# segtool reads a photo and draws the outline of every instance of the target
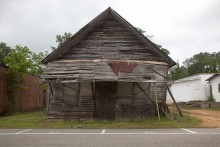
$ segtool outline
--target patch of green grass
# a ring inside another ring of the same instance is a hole
[[[127,120],[105,121],[101,121],[95,120],[87,122],[86,121],[68,120],[50,120],[46,119],[46,118],[42,111],[41,111],[36,112],[16,113],[12,116],[2,117],[0,117],[0,128],[106,128],[104,129],[110,128],[133,129],[154,128],[189,128],[198,127],[200,122],[201,121],[197,119],[192,117],[187,116],[181,117],[177,116],[174,120],[169,119],[165,117],[162,117],[160,122],[157,118],[147,119]]]

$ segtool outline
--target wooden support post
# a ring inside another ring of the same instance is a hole
[[[53,92],[52,87],[50,82],[49,84],[49,90],[47,95],[48,95],[47,103],[46,116],[48,116],[49,109],[49,105],[51,96],[53,96]]]
[[[167,85],[167,89],[176,107],[176,108],[181,116],[183,116],[182,112],[181,111],[174,98],[168,86]]]
[[[155,101],[152,100],[144,90],[139,83],[136,83],[136,84],[141,91],[143,92],[147,99],[148,98],[152,104],[156,105]],[[159,107],[159,111],[160,109],[168,118],[172,119],[172,117],[163,109]]]
[[[94,105],[94,112],[93,117],[97,116],[96,115],[95,111],[96,107],[96,100],[95,87],[95,79],[91,84],[92,88],[92,92]]]
[[[75,91],[79,92],[80,90],[75,89],[71,87],[64,83],[63,86],[63,87],[67,87]],[[78,87],[79,87],[79,86],[78,85]]]
[[[157,97],[156,84],[157,83],[154,83],[154,87],[155,97],[157,110],[158,119],[160,122],[160,116],[158,102]]]
[[[132,93],[131,102],[131,106],[133,106],[134,102],[134,98],[135,88],[135,84],[136,83],[132,82]]]
[[[169,79],[165,76],[156,71],[152,71],[154,72],[167,80]]]
[[[93,99],[94,101],[95,97],[94,90],[93,82],[91,82],[92,93]]]
[[[151,102],[151,103],[155,104],[155,103],[148,95],[145,91],[138,82],[137,84],[136,82],[136,84],[138,87],[144,94]]]
[[[46,111],[46,116],[48,116],[49,107],[50,99],[50,91],[48,89],[47,94],[46,98],[47,97]]]
[[[51,84],[49,82],[49,86],[51,94],[53,95],[53,92]]]
[[[81,91],[81,84],[82,83],[78,82],[78,90],[77,103],[78,108],[79,107],[81,99],[81,95],[80,97]]]

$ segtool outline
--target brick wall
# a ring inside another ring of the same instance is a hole
[[[2,113],[5,107],[7,98],[6,91],[6,72],[7,72],[6,68],[0,66],[0,114]]]
[[[24,83],[24,89],[20,90],[19,89],[16,93],[17,102],[16,107],[16,111],[27,111],[40,108],[44,106],[46,97],[46,93],[43,89],[42,85],[40,85],[39,81],[41,80],[37,77],[32,75],[29,75],[25,78]],[[2,114],[3,113],[5,108],[6,108],[7,102],[6,83],[7,68],[5,68],[0,66],[0,114]]]

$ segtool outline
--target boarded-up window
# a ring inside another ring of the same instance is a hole
[[[63,92],[64,97],[63,102],[64,100],[64,104],[76,106],[78,105],[79,91],[79,84],[77,83],[67,83],[69,84],[64,84],[64,94]]]
[[[50,86],[50,93],[53,95],[50,99],[50,101],[62,101],[63,97],[63,91],[62,93],[63,89],[63,85],[58,83],[51,83]]]
[[[134,93],[134,105],[147,105],[145,104],[150,103],[149,99],[147,98],[150,97],[150,83],[137,83],[144,89],[144,93],[137,85],[138,84],[135,84]],[[146,93],[148,96],[148,97],[145,95]]]
[[[118,82],[117,97],[117,102],[119,105],[124,104],[131,104],[132,99],[133,95],[132,83],[130,82]]]

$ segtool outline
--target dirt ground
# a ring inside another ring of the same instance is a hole
[[[191,109],[182,109],[182,111],[183,115],[187,115],[195,117],[201,120],[202,120],[202,122],[199,127],[216,128],[220,128],[220,111],[211,110],[205,109],[195,109],[189,108]],[[175,111],[175,108],[171,107],[173,108],[169,108],[174,111]]]

